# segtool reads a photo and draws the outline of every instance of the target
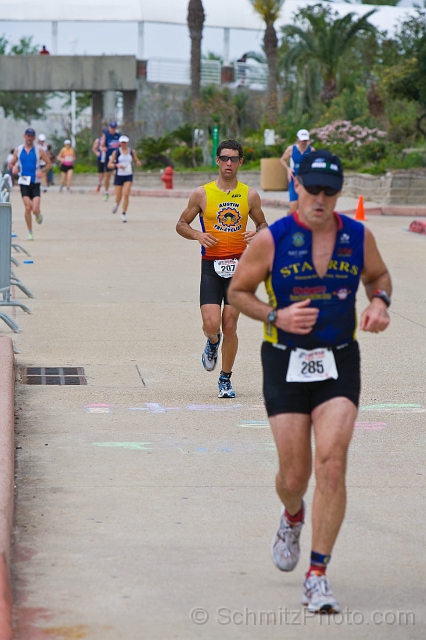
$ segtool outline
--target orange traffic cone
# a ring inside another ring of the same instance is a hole
[[[364,199],[362,195],[360,195],[359,198],[356,210],[355,216],[355,220],[360,221],[367,221],[367,218],[365,217],[364,208]]]

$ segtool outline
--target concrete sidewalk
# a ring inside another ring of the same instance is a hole
[[[173,229],[185,202],[181,200],[155,198],[131,199],[127,225],[97,195],[49,194],[42,198],[43,225],[35,227],[35,242],[27,243],[20,198],[13,192],[14,228],[35,262],[17,267],[17,275],[37,295],[30,303],[32,317],[17,311],[17,319],[24,332],[13,336],[4,324],[0,333],[12,336],[19,351],[17,369],[27,366],[83,366],[87,375],[87,386],[17,386],[17,488],[14,536],[13,577],[17,639],[157,640],[297,638],[418,639],[425,637],[424,586],[425,377],[424,372],[425,315],[424,302],[425,237],[406,232],[412,219],[376,217],[368,221],[394,277],[391,329],[381,336],[360,334],[363,363],[362,407],[349,458],[347,515],[328,570],[333,590],[347,614],[342,618],[306,618],[300,603],[302,579],[308,565],[310,549],[309,516],[302,538],[302,559],[293,574],[280,574],[270,560],[270,544],[279,522],[280,506],[274,490],[276,454],[262,404],[259,353],[262,336],[262,325],[242,317],[240,325],[240,349],[234,371],[235,400],[217,400],[217,374],[203,371],[200,358],[204,345],[198,307],[199,245],[180,238]],[[269,223],[283,215],[279,209],[266,209]],[[307,496],[309,515],[314,485],[312,481]],[[363,292],[359,297],[360,310],[366,304]]]

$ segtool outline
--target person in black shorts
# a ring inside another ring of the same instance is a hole
[[[135,151],[129,147],[129,138],[123,134],[119,139],[119,146],[118,150],[113,151],[108,164],[108,170],[115,170],[114,182],[116,199],[111,212],[115,214],[123,197],[122,217],[121,215],[122,222],[127,222],[127,217],[126,215],[128,208],[131,185],[133,181],[133,161],[138,166],[142,165]]]
[[[232,370],[238,347],[237,327],[239,312],[230,305],[226,294],[237,262],[257,232],[267,226],[261,206],[260,195],[254,190],[237,180],[238,170],[243,163],[243,148],[235,139],[221,142],[217,150],[216,162],[219,168],[218,179],[196,189],[190,199],[176,226],[177,232],[186,239],[196,240],[201,244],[202,262],[200,292],[200,304],[204,335],[208,339],[202,355],[202,365],[206,371],[213,371],[217,363],[219,347],[223,333],[222,356],[222,369],[218,380],[219,398],[235,398],[235,392],[231,383]],[[198,215],[202,231],[197,231],[190,226]],[[249,216],[256,225],[256,231],[246,231]]]
[[[279,528],[273,540],[272,557],[277,568],[283,571],[293,571],[300,557],[299,539],[305,516],[304,497],[312,471],[311,424],[314,432],[316,485],[312,511],[312,543],[311,562],[303,587],[303,604],[313,613],[339,612],[339,605],[332,593],[325,573],[344,516],[346,501],[345,479],[348,450],[357,414],[360,389],[360,358],[356,335],[356,292],[362,280],[370,303],[360,316],[360,330],[375,333],[385,330],[389,323],[388,309],[392,287],[389,274],[370,231],[359,222],[334,212],[343,184],[343,174],[340,159],[323,149],[303,156],[295,182],[298,199],[298,211],[276,222],[257,236],[240,260],[228,292],[229,301],[241,312],[265,323],[262,350],[265,403],[278,452],[279,470],[276,479],[277,492],[284,506]],[[271,302],[265,304],[254,293],[263,280]]]
[[[28,229],[28,240],[34,240],[32,228],[32,214],[34,215],[38,224],[42,223],[43,217],[40,211],[40,181],[43,174],[48,172],[52,165],[50,158],[39,146],[34,144],[35,140],[35,131],[31,128],[27,128],[24,134],[24,143],[15,149],[13,156],[10,162],[11,170],[15,175],[19,173],[18,183],[20,186],[21,194],[25,209],[25,218]],[[40,163],[44,163],[42,169]]]

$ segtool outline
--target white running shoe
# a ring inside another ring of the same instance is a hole
[[[125,223],[127,222],[127,218],[125,213],[122,213],[121,218],[122,222]]]
[[[43,220],[43,217],[41,213],[39,213],[39,214],[35,216],[37,224],[41,224]]]
[[[33,241],[34,239],[33,232],[29,231],[31,232],[28,232],[27,240],[29,241]]]
[[[314,613],[340,613],[340,608],[339,604],[335,599],[330,588],[328,580],[325,575],[313,572],[304,580],[303,591],[302,604],[307,607],[309,612]]]
[[[114,203],[113,207],[112,208],[112,212],[114,215],[117,211],[118,207],[118,203]]]
[[[300,554],[299,538],[304,522],[304,521],[293,526],[288,523],[285,517],[285,509],[283,508],[280,525],[278,530],[273,540],[271,552],[273,561],[276,567],[282,571],[292,571],[296,566],[299,560]],[[302,500],[302,505],[305,513],[305,504]]]
[[[207,343],[202,355],[202,363],[204,368],[208,371],[213,371],[216,366],[217,362],[218,355],[218,351],[221,339],[221,332],[218,335],[218,341],[215,345],[210,343],[209,339],[207,339]]]

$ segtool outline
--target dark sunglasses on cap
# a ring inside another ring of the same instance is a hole
[[[232,163],[236,163],[240,161],[241,158],[238,156],[231,156],[221,155],[217,157],[219,158],[219,160],[223,162],[228,162],[228,160],[231,160]]]
[[[315,185],[309,186],[303,185],[306,191],[312,195],[317,195],[322,191],[324,191],[325,196],[326,196],[330,197],[335,195],[341,190],[332,187],[326,186]]]

